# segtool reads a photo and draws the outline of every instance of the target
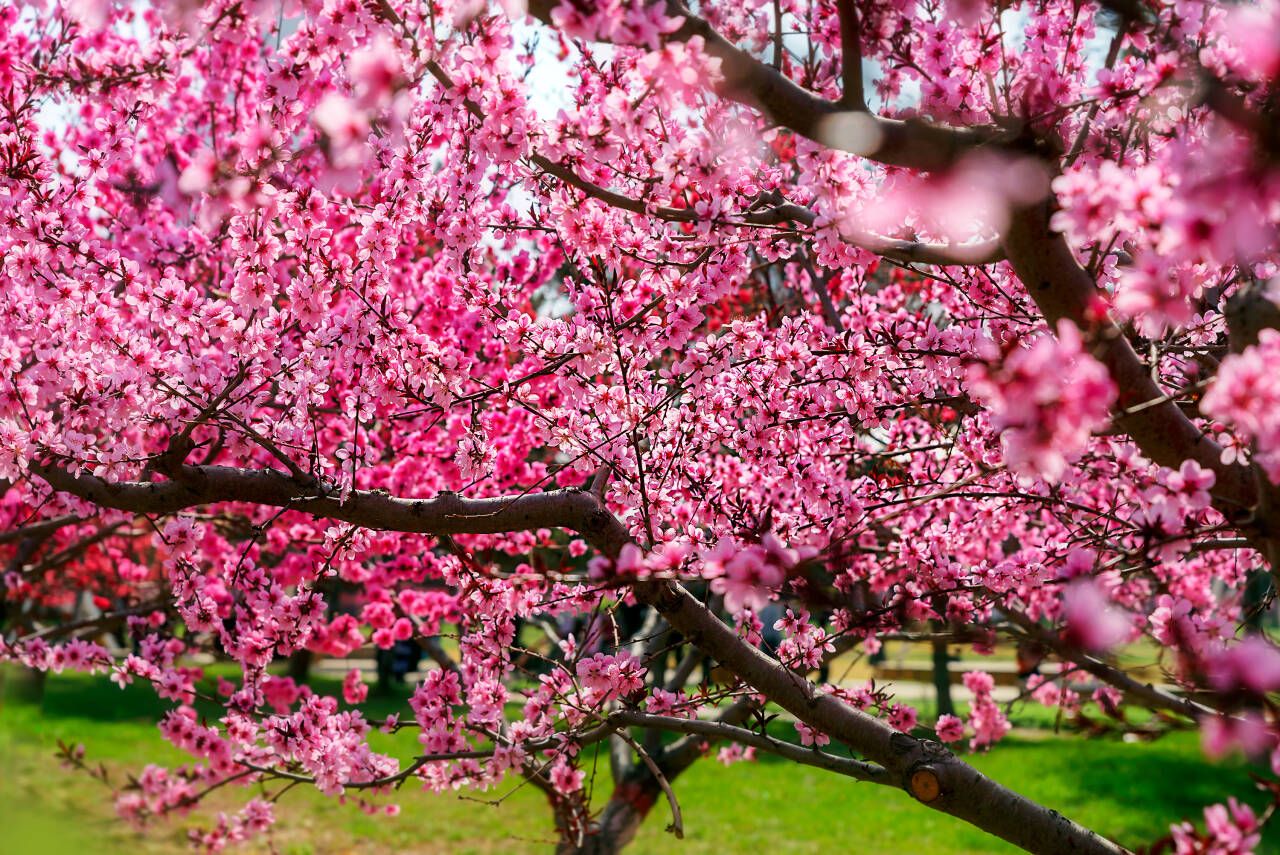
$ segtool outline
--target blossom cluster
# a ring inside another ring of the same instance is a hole
[[[1092,432],[1105,425],[1116,394],[1115,386],[1104,367],[1085,350],[1080,332],[1071,322],[1061,321],[1054,335],[1040,335],[1027,348],[1016,347],[993,365],[976,365],[969,373],[969,388],[975,396],[991,409],[993,429],[1000,431],[1006,464],[1017,473],[1039,476],[1051,482],[1061,480],[1068,463],[1083,451]]]

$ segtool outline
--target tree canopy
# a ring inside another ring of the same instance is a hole
[[[0,659],[40,671],[83,670],[150,685],[173,705],[160,730],[193,761],[175,770],[149,765],[116,794],[119,813],[139,825],[188,808],[216,789],[242,788],[245,807],[192,837],[213,851],[267,829],[276,806],[261,793],[303,784],[389,810],[399,786],[491,788],[513,774],[546,791],[563,852],[616,852],[661,798],[681,833],[678,775],[711,749],[732,761],[765,751],[910,795],[1031,852],[1125,852],[1153,841],[1111,841],[983,776],[945,746],[988,749],[1011,727],[982,666],[964,675],[967,709],[924,718],[881,683],[853,684],[822,666],[902,639],[1018,651],[1042,663],[1023,694],[1109,729],[1199,727],[1208,755],[1238,752],[1280,768],[1280,653],[1266,630],[1280,545],[1280,4],[1190,0],[735,0],[226,0],[37,2],[0,7]],[[332,657],[420,644],[433,659],[400,718],[371,723],[355,708],[369,688],[358,671],[330,698],[268,667],[305,652]],[[1253,851],[1263,818],[1225,792],[1202,826],[1176,824],[1168,842],[1178,853]],[[421,755],[407,764],[369,747],[374,727],[417,741]],[[586,786],[597,748],[610,758],[613,791],[603,809]],[[1128,672],[1121,650],[1158,649],[1159,682]],[[234,661],[235,678],[206,679],[197,653]],[[763,726],[778,711],[794,722],[794,740]]]

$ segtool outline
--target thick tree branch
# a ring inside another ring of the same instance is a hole
[[[884,164],[928,171],[947,169],[974,148],[1008,139],[1008,133],[998,128],[953,128],[915,119],[906,120],[888,119],[824,99],[798,85],[788,77],[732,44],[708,23],[679,2],[667,2],[667,13],[684,17],[684,24],[667,38],[685,42],[695,36],[702,37],[707,54],[720,60],[723,80],[720,90],[725,97],[762,110],[773,122],[826,145],[874,159]],[[530,0],[529,13],[554,27],[551,14],[559,0]]]
[[[57,517],[38,521],[10,530],[0,532],[0,545],[8,543],[29,537],[39,537],[46,534],[50,534],[64,527],[85,522],[92,518],[74,514],[68,514]]]
[[[993,782],[936,745],[911,738],[823,693],[802,677],[748,644],[682,587],[667,581],[635,584],[636,598],[656,608],[670,625],[757,690],[811,726],[842,741],[884,768],[886,776],[934,808],[949,813],[1032,852],[1073,852],[1116,853],[1125,851],[1078,825]],[[214,466],[183,466],[174,471],[180,481],[113,483],[89,474],[74,475],[51,464],[32,464],[32,470],[54,488],[102,506],[139,513],[163,514],[217,502],[237,501],[286,508],[375,529],[434,534],[491,533],[560,526],[580,533],[605,555],[616,556],[631,539],[625,527],[590,492],[563,490],[509,497],[468,499],[449,493],[425,500],[402,499],[375,492],[353,491],[344,502],[331,495],[314,495],[285,473]]]
[[[380,492],[352,491],[344,501],[332,493],[320,493],[278,470],[253,470],[219,466],[183,466],[175,472],[181,480],[158,482],[113,482],[85,473],[74,475],[52,464],[32,463],[31,470],[57,491],[68,493],[102,507],[144,514],[170,514],[194,507],[223,502],[243,502],[288,509],[372,529],[427,534],[488,534],[562,527],[580,533],[600,550],[615,555],[628,538],[626,529],[589,492],[568,489],[495,498],[467,499],[455,493],[442,493],[430,499],[400,499]]]
[[[1101,304],[1095,281],[1075,258],[1063,237],[1049,228],[1050,201],[1015,211],[1003,244],[1010,263],[1051,328],[1064,318],[1074,323],[1091,339],[1093,355],[1105,365],[1119,390],[1118,409],[1129,411],[1115,419],[1150,460],[1173,469],[1190,459],[1216,474],[1213,492],[1219,508],[1229,517],[1239,520],[1259,503],[1255,481],[1247,466],[1223,463],[1221,447],[1204,435],[1172,400],[1168,400],[1119,328],[1099,310]],[[1161,399],[1162,403],[1130,410],[1137,405]]]
[[[1121,853],[1127,851],[1089,830],[997,784],[935,744],[898,733],[883,722],[818,691],[814,685],[750,645],[680,586],[666,581],[636,584],[636,598],[657,608],[676,629],[772,701],[811,726],[843,742],[886,770],[886,775],[928,806],[955,816],[1028,851],[1048,855],[1063,853]]]
[[[938,746],[897,733],[884,723],[816,690],[808,681],[747,643],[679,585],[667,582],[648,582],[635,585],[636,598],[658,609],[670,625],[757,690],[810,725],[842,741],[885,769],[886,776],[936,809],[950,813],[1032,852],[1056,853],[1067,851],[1113,853],[1125,851],[1078,825],[998,785]],[[286,474],[271,470],[257,471],[215,466],[183,466],[176,470],[178,481],[113,483],[89,474],[74,475],[51,464],[32,464],[32,471],[55,488],[99,505],[139,513],[162,514],[217,502],[237,501],[286,508],[375,529],[433,534],[492,533],[560,526],[580,533],[605,555],[616,556],[630,540],[627,530],[590,492],[564,490],[510,497],[471,499],[448,493],[426,500],[401,499],[374,492],[354,491],[343,502],[333,495],[313,495]],[[921,787],[921,781],[931,781],[935,786]]]
[[[995,240],[966,244],[941,244],[893,239],[867,233],[859,236],[841,234],[842,239],[847,243],[885,258],[905,264],[918,263],[940,266],[993,264],[1004,260],[1003,247]],[[783,200],[779,196],[772,207],[748,215],[744,220],[760,225],[784,223],[790,221],[812,227],[818,216],[808,207]]]

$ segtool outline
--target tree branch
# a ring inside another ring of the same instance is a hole
[[[1219,711],[1187,698],[1182,698],[1159,689],[1148,683],[1142,683],[1115,667],[1090,655],[1068,649],[1053,632],[1041,626],[1017,610],[1002,608],[1005,615],[1035,641],[1103,681],[1119,689],[1145,706],[1155,709],[1162,709],[1198,720],[1207,716],[1217,716]]]
[[[883,722],[818,691],[814,685],[750,645],[680,586],[669,582],[648,582],[635,585],[636,598],[656,607],[672,626],[750,685],[807,724],[843,742],[885,769],[886,777],[929,806],[962,819],[1028,851],[1048,855],[1066,852],[1118,854],[1126,849],[992,781],[938,745],[898,733]]]
[[[841,237],[844,242],[885,258],[905,264],[914,263],[929,264],[938,266],[973,265],[978,266],[997,263],[1005,259],[1001,243],[995,240],[964,244],[938,244],[894,239],[868,233],[856,236],[845,234],[842,230]],[[743,220],[752,224],[765,225],[779,224],[790,221],[812,227],[818,218],[810,208],[784,200],[778,195],[775,206],[747,215]]]
[[[672,822],[668,829],[678,839],[682,839],[684,835],[682,814],[676,797],[670,783],[656,762],[633,737],[624,730],[618,730],[615,735],[632,748],[640,758],[656,781],[667,799],[672,815]]]
[[[1189,459],[1214,472],[1217,480],[1212,491],[1219,509],[1232,519],[1238,520],[1259,503],[1256,485],[1248,467],[1222,462],[1222,448],[1207,437],[1161,390],[1118,326],[1098,313],[1099,295],[1094,280],[1075,258],[1063,237],[1049,228],[1050,201],[1015,211],[1003,244],[1012,267],[1052,328],[1061,319],[1071,320],[1091,340],[1093,355],[1106,366],[1119,391],[1117,423],[1128,433],[1148,459],[1174,469]],[[1124,412],[1128,407],[1162,399],[1160,404]]]
[[[707,54],[720,60],[724,81],[720,88],[722,96],[762,110],[773,122],[818,142],[873,159],[883,164],[927,171],[947,169],[974,148],[1007,140],[1009,133],[997,127],[957,128],[933,124],[919,119],[901,120],[884,118],[825,99],[801,87],[785,75],[732,44],[703,19],[673,0],[666,5],[668,15],[684,17],[684,24],[667,38],[683,42],[700,35]],[[528,12],[552,27],[551,13],[559,0],[530,0]]]
[[[64,527],[85,522],[93,518],[74,514],[69,514],[38,521],[0,533],[0,546],[27,537],[39,537],[46,534],[51,534]]]
[[[1035,853],[1074,851],[1113,855],[1125,851],[1082,827],[986,778],[939,746],[898,733],[884,723],[816,690],[808,681],[744,641],[682,587],[674,583],[650,581],[634,585],[637,599],[656,608],[670,625],[761,693],[811,726],[842,741],[886,769],[886,776],[933,808],[947,812]],[[100,505],[140,513],[164,514],[216,502],[239,501],[288,508],[373,529],[436,534],[489,533],[557,527],[578,531],[601,552],[614,558],[631,539],[625,527],[590,492],[563,490],[509,497],[466,499],[451,493],[427,500],[402,499],[375,492],[353,491],[344,502],[331,495],[310,495],[289,476],[274,470],[257,471],[215,466],[184,466],[176,471],[180,481],[113,483],[89,474],[75,475],[47,463],[33,463],[30,470],[55,488]]]
[[[884,769],[876,765],[804,747],[722,722],[657,715],[633,711],[620,711],[609,715],[609,721],[623,725],[657,729],[706,737],[715,740],[727,740],[758,748],[796,762],[820,768],[862,781],[894,786]]]
[[[624,526],[604,508],[597,497],[581,490],[565,489],[503,497],[468,499],[454,493],[442,493],[430,499],[406,499],[370,491],[352,491],[344,501],[329,493],[317,494],[314,487],[299,484],[290,476],[276,470],[252,470],[221,466],[181,466],[178,480],[161,482],[112,482],[84,472],[76,476],[57,466],[33,462],[30,469],[57,491],[71,494],[102,507],[144,514],[170,514],[194,507],[223,502],[243,502],[294,510],[371,529],[426,534],[490,534],[558,527],[575,530],[601,551],[615,555],[630,538]]]

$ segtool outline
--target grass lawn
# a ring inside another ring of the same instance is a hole
[[[147,688],[134,687],[122,692],[103,679],[51,676],[39,705],[0,694],[0,850],[10,855],[157,853],[185,851],[183,824],[169,822],[141,836],[114,818],[107,789],[81,773],[63,770],[52,757],[58,739],[86,744],[90,762],[104,761],[117,783],[148,762],[178,764],[187,758],[162,741],[153,724],[161,707]],[[1006,852],[1014,850],[969,826],[916,805],[906,794],[767,758],[726,768],[709,759],[697,764],[675,785],[685,815],[686,837],[681,843],[664,832],[670,816],[660,801],[631,850],[639,853],[814,852],[910,853],[917,855]],[[1149,843],[1165,833],[1170,822],[1189,817],[1200,820],[1202,806],[1232,793],[1257,801],[1242,763],[1210,764],[1201,757],[1195,734],[1179,733],[1150,744],[1131,744],[1112,739],[1091,740],[1021,729],[989,754],[967,758],[998,780],[1132,847]],[[541,794],[513,780],[495,793],[433,795],[408,787],[399,794],[401,816],[370,818],[357,808],[298,787],[281,799],[273,838],[255,843],[248,851],[291,853],[513,853],[550,851],[550,813]],[[243,791],[218,796],[189,820],[207,826],[212,811],[234,807]],[[405,757],[413,752],[412,735],[408,731],[395,739],[377,734],[379,748]],[[365,710],[375,719],[404,707],[400,699],[371,699]],[[1262,851],[1280,851],[1280,828],[1273,828]],[[607,770],[600,761],[599,799],[608,796]],[[1022,723],[1044,722],[1043,714]],[[500,807],[488,803],[506,795]]]

